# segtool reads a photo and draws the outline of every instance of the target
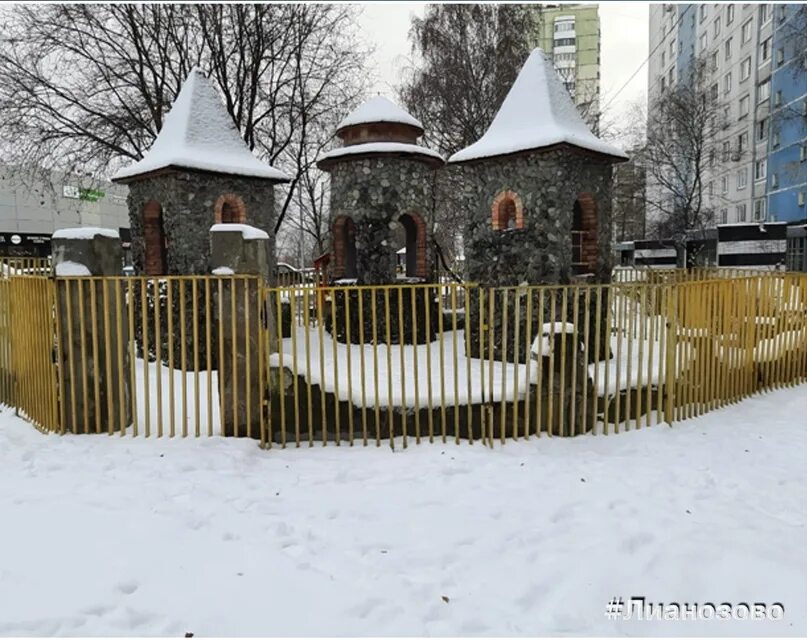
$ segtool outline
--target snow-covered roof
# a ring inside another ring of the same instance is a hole
[[[356,125],[374,123],[398,123],[413,126],[423,131],[423,126],[419,121],[399,106],[383,96],[376,96],[366,101],[345,117],[337,127],[337,132],[345,128]]]
[[[583,121],[568,92],[554,70],[552,61],[537,47],[529,56],[486,133],[475,143],[451,156],[448,162],[459,162],[520,152],[562,143],[623,159],[628,158],[621,150],[597,138]]]
[[[438,160],[442,163],[445,162],[444,158],[437,152],[422,146],[407,143],[385,142],[373,142],[352,145],[333,149],[322,156],[321,161],[353,155],[380,154],[406,154],[426,156]]]
[[[290,180],[283,172],[261,161],[253,155],[244,142],[231,117],[224,107],[215,88],[198,68],[193,68],[183,85],[152,146],[141,160],[117,172],[112,180],[130,178],[170,166],[284,181]]]
[[[213,232],[240,232],[245,240],[258,239],[268,239],[269,237],[267,232],[259,228],[244,224],[238,223],[218,223],[211,226],[210,231]]]
[[[115,229],[87,226],[85,227],[78,227],[58,229],[51,236],[52,239],[91,239],[98,235],[118,239],[119,237],[119,231]]]

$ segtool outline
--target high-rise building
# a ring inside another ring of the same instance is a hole
[[[597,130],[599,118],[600,78],[600,23],[597,5],[567,4],[563,5],[542,5],[541,10],[541,18],[539,44],[546,54],[552,58],[554,67],[572,96],[581,113],[588,124]]]
[[[747,4],[654,4],[650,5],[650,43],[648,97],[650,105],[662,98],[664,91],[689,78],[697,60],[703,61],[707,71],[710,94],[723,104],[722,130],[711,144],[715,152],[710,158],[704,185],[704,199],[714,213],[713,225],[770,221],[794,222],[807,219],[804,196],[807,189],[807,67],[804,62],[804,41],[797,36],[807,28],[807,11],[803,5]]]

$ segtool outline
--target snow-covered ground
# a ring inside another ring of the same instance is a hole
[[[807,385],[758,397],[671,428],[661,425],[620,435],[532,440],[487,449],[477,445],[424,445],[407,449],[326,447],[263,451],[253,442],[210,438],[182,440],[43,435],[4,408],[0,418],[0,635],[386,635],[534,635],[538,634],[665,635],[807,635],[807,501]],[[786,608],[783,621],[624,621],[605,618],[605,603],[613,597],[645,596],[649,602],[782,602]]]

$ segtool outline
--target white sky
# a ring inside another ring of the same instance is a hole
[[[648,56],[648,23],[649,5],[641,2],[600,2],[599,9],[601,28],[601,105],[606,106]],[[376,53],[371,62],[376,74],[375,92],[380,92],[394,98],[395,88],[401,79],[401,71],[406,67],[410,53],[410,46],[407,38],[411,15],[423,16],[426,3],[402,2],[363,3],[362,27],[368,41],[376,46]],[[628,104],[647,95],[647,69],[645,65],[619,94],[609,109],[616,115],[624,111]]]

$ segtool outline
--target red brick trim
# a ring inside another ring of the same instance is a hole
[[[524,229],[524,209],[522,201],[518,194],[509,190],[504,190],[497,195],[492,204],[491,209],[491,213],[492,227],[495,231],[507,229],[509,221],[511,217],[515,217],[515,229]]]
[[[236,223],[245,224],[247,219],[246,212],[246,207],[241,197],[233,193],[225,193],[218,198],[214,205],[214,215],[215,223]]]
[[[428,276],[427,243],[427,232],[426,225],[420,214],[413,212],[400,215],[399,222],[404,216],[408,216],[414,224],[416,229],[416,248],[415,246],[416,256],[415,277],[426,279]]]

